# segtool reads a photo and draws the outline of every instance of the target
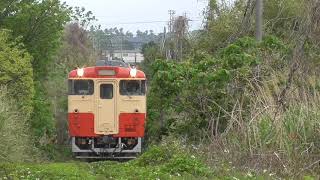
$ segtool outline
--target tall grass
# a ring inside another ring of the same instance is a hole
[[[236,166],[247,169],[255,169],[272,171],[286,176],[290,175],[293,176],[301,174],[302,172],[319,173],[320,147],[320,92],[317,88],[318,84],[317,76],[309,76],[305,79],[298,76],[290,87],[284,99],[284,103],[279,104],[279,94],[283,89],[282,78],[279,74],[271,76],[268,81],[262,82],[251,82],[243,97],[236,101],[235,105],[232,112],[228,113],[228,126],[222,134],[211,137],[212,142],[210,146],[204,148],[209,158],[209,163],[220,161],[232,162]],[[245,104],[243,99],[249,99]]]
[[[15,102],[10,97],[7,92],[8,92],[6,88],[0,86],[0,162],[14,162],[29,161],[34,160],[35,156],[36,156],[35,151],[29,137],[29,129],[26,124],[27,120],[25,114],[18,109]]]

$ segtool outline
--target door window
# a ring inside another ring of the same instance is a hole
[[[113,85],[111,84],[101,84],[100,87],[100,98],[103,99],[113,99]]]

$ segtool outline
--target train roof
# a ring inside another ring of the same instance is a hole
[[[69,78],[100,78],[104,79],[104,78],[108,79],[123,78],[146,78],[145,73],[142,71],[128,67],[108,66],[96,66],[92,67],[88,67],[79,69],[72,70],[69,74]],[[131,72],[135,72],[135,76],[131,76],[133,75],[129,73]],[[80,73],[81,76],[79,76],[79,71]]]

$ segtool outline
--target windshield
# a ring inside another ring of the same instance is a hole
[[[147,81],[143,80],[121,80],[120,83],[120,94],[123,95],[133,95],[138,96],[145,95],[146,91],[146,87],[145,82]]]
[[[69,95],[92,95],[94,91],[94,84],[93,80],[69,80]]]

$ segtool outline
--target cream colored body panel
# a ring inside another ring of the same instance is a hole
[[[94,81],[94,95],[68,95],[68,113],[75,113],[75,110],[78,110],[78,113],[93,113],[95,122],[94,127],[94,133],[104,135],[119,134],[119,117],[120,113],[146,113],[146,95],[142,96],[121,96],[119,90],[119,86],[120,80],[146,80],[141,78],[127,79],[115,79],[89,78]],[[113,84],[113,100],[102,100],[100,97],[100,84]]]
[[[118,113],[146,113],[146,97],[144,96],[122,96],[119,94],[118,108]]]
[[[94,104],[95,99],[94,94],[92,95],[69,95],[68,98],[68,112],[71,113],[79,112],[80,113],[95,113],[95,109],[97,109],[94,107],[95,103]]]

